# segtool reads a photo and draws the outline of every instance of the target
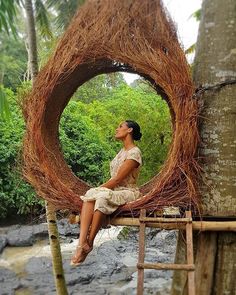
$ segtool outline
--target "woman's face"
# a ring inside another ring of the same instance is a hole
[[[121,140],[125,138],[129,133],[130,135],[133,129],[128,127],[127,123],[125,122],[121,122],[117,128],[116,129],[115,135],[115,139]]]

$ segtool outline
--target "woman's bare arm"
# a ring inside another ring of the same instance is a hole
[[[120,167],[116,176],[110,179],[105,183],[101,185],[101,187],[105,187],[111,189],[115,188],[117,186],[126,178],[128,174],[132,172],[132,170],[138,167],[139,165],[140,164],[136,161],[131,159],[128,159],[124,161],[124,162]]]

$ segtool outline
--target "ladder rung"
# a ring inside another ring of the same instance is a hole
[[[173,223],[188,223],[192,222],[192,218],[163,218],[147,217],[143,217],[138,219],[140,220],[138,221],[143,222],[156,222]]]
[[[184,270],[191,271],[195,270],[195,265],[193,264],[173,264],[157,263],[153,264],[149,263],[138,263],[137,266],[137,268],[142,269],[149,269],[166,270]]]

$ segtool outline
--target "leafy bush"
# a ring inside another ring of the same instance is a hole
[[[11,116],[12,117],[10,122],[0,120],[0,164],[1,168],[0,173],[0,197],[1,201],[0,206],[0,218],[4,217],[9,214],[24,214],[32,211],[32,207],[37,206],[40,202],[35,196],[33,189],[22,179],[19,166],[20,152],[22,145],[22,139],[24,131],[24,122],[14,94],[11,90],[5,89],[10,106]]]

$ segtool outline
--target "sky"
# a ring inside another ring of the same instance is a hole
[[[169,12],[177,27],[179,39],[185,50],[186,49],[196,42],[197,38],[199,22],[196,21],[194,17],[191,17],[192,14],[201,7],[202,0],[162,0],[165,6]],[[125,73],[124,77],[127,83],[131,83],[139,77],[133,74]],[[189,56],[188,60],[190,63],[193,59],[193,56]]]

